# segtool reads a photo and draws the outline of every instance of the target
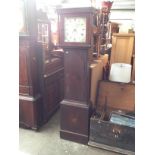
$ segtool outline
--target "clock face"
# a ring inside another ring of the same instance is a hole
[[[65,17],[64,20],[64,42],[78,42],[82,43],[86,42],[86,18],[84,17]]]

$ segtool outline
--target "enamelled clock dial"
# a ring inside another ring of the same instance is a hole
[[[65,17],[64,20],[64,41],[67,42],[78,42],[82,43],[86,42],[86,18],[84,17]]]

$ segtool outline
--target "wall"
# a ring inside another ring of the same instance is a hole
[[[113,5],[111,9],[110,21],[115,22],[120,24],[120,32],[127,32],[129,28],[130,29],[133,28],[134,30],[135,20],[135,0],[114,0],[113,3]]]

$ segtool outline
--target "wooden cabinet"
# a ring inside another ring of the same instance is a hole
[[[30,37],[28,36],[23,36],[18,39],[20,39],[19,44],[19,120],[20,126],[34,129],[38,129],[39,127],[42,123],[42,112],[40,111],[42,102],[42,97],[40,93],[39,86],[39,76],[38,78],[39,72],[38,74],[37,59],[36,48],[35,44],[30,41]]]
[[[19,31],[19,124],[21,127],[25,127],[34,129],[38,129],[41,126],[42,122],[42,112],[39,110],[42,109],[42,96],[40,92],[39,83],[39,76],[38,63],[37,46],[36,37],[37,31],[36,26],[37,28],[36,21],[36,14],[35,5],[36,7],[35,1],[31,0],[33,1],[28,0],[24,1],[20,0],[20,12],[21,10],[20,19],[21,23],[23,23],[20,30]]]
[[[20,38],[19,51],[19,96],[19,116],[20,126],[28,128],[37,129],[42,125],[47,122],[52,115],[57,109],[59,107],[59,103],[60,103],[64,96],[64,73],[63,64],[63,55],[59,56],[58,51],[57,54],[56,52],[57,56],[52,56],[52,51],[51,54],[51,58],[49,63],[45,63],[43,55],[44,55],[44,51],[39,45],[36,49],[35,44],[29,42],[29,37],[24,37],[26,38],[21,37],[23,38]]]
[[[112,49],[110,61],[110,64],[115,63],[124,63],[131,64],[131,61],[134,48],[134,34],[131,33],[127,34],[114,33],[112,37]]]
[[[61,63],[58,63],[56,68],[52,63],[51,66],[53,65],[54,66],[54,68],[51,72],[47,72],[50,74],[46,74],[42,72],[40,73],[42,73],[40,78],[41,90],[43,101],[43,118],[44,122],[47,122],[49,119],[59,107],[60,103],[63,99],[64,95],[64,70],[62,64],[61,66],[62,60],[61,59],[59,60]],[[59,67],[59,69],[57,68],[58,67]]]
[[[43,121],[44,123],[47,122],[54,112],[58,109],[60,101],[63,99],[63,90],[62,92],[63,86],[63,80],[64,76],[63,59],[64,61],[63,51],[55,51],[57,52],[52,51],[51,38],[51,34],[50,27],[51,29],[50,22],[49,23],[48,19],[41,19],[39,20],[38,21],[38,30],[37,41],[39,45],[38,52],[39,58],[38,69],[39,67],[40,86],[40,90],[42,95],[43,105],[43,110],[42,108],[43,114]]]
[[[23,8],[21,6],[21,12],[23,12],[26,7],[26,12],[21,20],[23,20],[25,25],[20,29],[19,38],[19,123],[20,127],[24,127],[34,129],[36,130],[46,122],[47,122],[50,117],[59,106],[60,101],[63,99],[63,84],[64,80],[63,75],[63,54],[59,52],[54,53],[51,48],[50,31],[50,23],[46,20],[37,20],[37,13],[36,8],[35,1],[31,0],[27,0],[25,1],[21,1],[24,6]]]

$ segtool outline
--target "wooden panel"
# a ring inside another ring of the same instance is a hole
[[[45,93],[45,101],[44,105],[45,111],[45,117],[48,119],[51,115],[55,109],[57,106],[58,108],[58,100],[57,102],[58,96],[58,89],[56,81],[55,81],[48,86],[46,84]]]
[[[107,64],[105,63],[109,60],[108,59],[107,55],[102,56],[100,59],[97,60],[94,60],[94,64],[93,62],[90,67],[91,73],[91,85],[90,96],[90,100],[93,106],[94,107],[95,107],[96,101],[96,96],[97,98],[96,93],[97,95],[98,82],[103,79],[103,67]]]
[[[22,85],[28,85],[29,81],[28,74],[28,63],[27,59],[28,55],[29,47],[28,41],[20,41],[19,48],[19,84]]]
[[[42,122],[42,115],[41,108],[42,110],[41,103],[41,97],[39,97],[39,96],[35,98],[31,97],[28,97],[20,96],[19,105],[19,122],[21,127],[31,128],[34,129],[38,129],[40,126]]]
[[[44,101],[44,121],[46,122],[57,109],[58,108],[60,104],[58,104],[62,101],[64,94],[63,96],[64,92],[64,85],[63,87],[64,83],[63,83],[64,78],[63,69],[60,70],[60,71],[48,76],[43,79],[44,80],[44,84],[42,88]]]
[[[87,145],[88,143],[88,134],[87,136],[82,134],[79,134],[65,130],[60,130],[60,137],[64,139],[76,142]]]
[[[33,101],[26,101],[20,100],[19,105],[19,121],[22,122],[28,127],[34,126],[36,119],[35,121],[34,110],[33,103],[30,103]],[[29,115],[26,114],[29,113]]]
[[[60,78],[58,81],[59,95],[58,100],[59,98],[59,104],[61,100],[62,101],[64,98],[64,75],[61,77]]]
[[[69,49],[65,51],[64,61],[65,75],[65,99],[77,100],[82,101],[87,101],[88,99],[88,90],[89,92],[88,83],[89,83],[88,79],[88,75],[89,71],[88,72],[87,52],[82,50],[74,49],[73,48],[71,52]]]
[[[107,106],[108,108],[124,110],[129,111],[134,111],[135,105],[135,85],[133,84],[124,84],[113,82],[107,82],[101,81],[99,85],[99,92],[98,97],[97,110],[101,112],[103,109],[105,103],[105,99],[107,96]]]
[[[40,88],[39,87],[39,78],[40,74],[39,73],[38,60],[39,62],[38,57],[38,49],[39,49],[36,44],[31,42],[30,51],[29,50],[29,55],[28,60],[29,58],[29,63],[30,67],[29,65],[30,75],[30,86],[34,87],[32,88],[34,89],[30,90],[30,95],[34,95],[38,94]]]
[[[54,72],[63,67],[63,63],[62,59],[54,57],[53,59],[52,57],[50,61],[52,62],[46,63],[44,65],[44,74],[46,74],[47,75],[52,73],[53,72]]]
[[[19,40],[19,88],[20,94],[26,94],[31,96],[36,95],[37,95],[39,91],[38,76],[39,78],[38,71],[38,57],[36,48],[36,44],[30,41],[29,42],[30,38],[28,37],[20,37]]]
[[[131,60],[133,51],[134,43],[134,34],[118,34],[120,33],[116,34],[114,32],[112,39],[112,50],[110,63],[112,64],[113,63],[126,63],[131,64]]]
[[[19,88],[19,94],[22,95],[30,95],[30,89],[32,89],[32,87],[30,86],[24,86],[20,85]]]
[[[94,60],[94,64],[93,62],[90,67],[91,69],[91,79],[90,94],[90,100],[93,106],[94,107],[96,103],[97,94],[98,82],[103,79],[103,69],[106,65],[108,62],[108,56],[109,55],[105,54],[104,55],[99,58],[100,59]]]
[[[84,103],[75,102],[64,100],[61,103],[61,124],[62,137],[65,133],[65,137],[68,139],[79,142],[79,139],[81,139],[80,141],[84,142],[82,141],[88,142],[88,138],[89,124],[89,109],[88,105],[82,104]],[[77,139],[72,139],[72,137],[77,137]]]

